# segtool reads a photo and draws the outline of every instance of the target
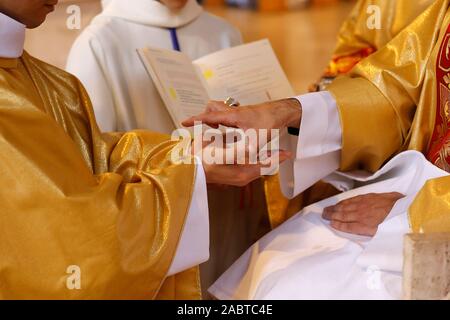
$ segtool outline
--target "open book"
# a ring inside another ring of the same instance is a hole
[[[281,99],[293,96],[294,92],[285,74],[282,69],[268,40],[262,40],[255,42],[227,49],[205,56],[192,62],[186,54],[176,51],[153,48],[140,49],[138,52],[146,68],[157,88],[176,126],[181,128],[181,122],[189,117],[203,112],[209,100],[225,100],[229,97],[235,98],[242,105],[257,104],[265,101]]]

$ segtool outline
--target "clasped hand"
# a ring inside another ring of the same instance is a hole
[[[228,127],[240,129],[244,131],[251,129],[257,130],[255,146],[256,145],[257,152],[262,145],[260,131],[266,130],[265,139],[272,139],[272,130],[284,128],[288,126],[294,126],[300,122],[301,109],[299,103],[294,100],[284,100],[284,104],[280,101],[267,103],[255,106],[245,106],[237,108],[232,108],[227,106],[222,102],[213,101],[208,104],[206,110],[202,114],[193,117],[183,122],[183,126],[193,126],[200,123],[213,128],[217,128],[222,125]],[[251,161],[251,155],[246,149],[244,158],[239,161],[223,161],[214,163],[202,161],[208,183],[233,185],[236,186],[243,186],[260,177],[267,163]],[[292,156],[290,152],[283,150],[277,150],[277,166]],[[213,153],[225,154],[226,150],[219,146],[215,146]],[[202,144],[202,156],[206,149],[211,149],[211,142],[207,142]],[[238,154],[237,150],[233,150],[232,154]],[[235,148],[239,148],[236,143]]]

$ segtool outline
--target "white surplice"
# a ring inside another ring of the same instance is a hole
[[[228,48],[243,43],[239,31],[224,20],[206,12],[197,4],[196,0],[189,0],[186,6],[175,14],[157,0],[111,0],[103,2],[104,9],[81,34],[72,47],[68,60],[67,70],[77,76],[85,86],[92,100],[98,124],[103,131],[125,131],[135,129],[144,129],[171,134],[175,126],[160,97],[153,83],[142,64],[136,50],[150,46],[167,49],[175,49],[169,29],[175,27],[181,51],[193,60],[222,49]]]
[[[374,175],[359,179],[366,181],[364,186],[325,200],[308,207],[254,244],[210,289],[211,294],[220,299],[402,299],[403,236],[410,231],[407,216],[408,208],[421,188],[427,180],[444,176],[448,174],[427,161],[422,154],[414,151],[407,151],[397,156]],[[348,198],[363,194],[385,192],[399,192],[407,196],[397,202],[386,219],[379,227],[377,234],[372,238],[356,236],[336,231],[321,216],[324,208]]]
[[[168,276],[174,275],[181,272],[208,261],[210,254],[209,214],[207,190],[205,173],[201,163],[200,159],[196,159],[196,177],[190,205],[174,258],[168,272]]]

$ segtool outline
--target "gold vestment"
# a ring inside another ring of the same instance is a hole
[[[25,54],[20,59],[0,59],[0,180],[1,186],[0,221],[0,299],[137,299],[172,298],[191,299],[200,297],[197,268],[166,279],[166,275],[173,259],[190,204],[195,178],[195,165],[176,165],[171,162],[169,154],[175,144],[167,136],[143,131],[104,134],[100,132],[96,124],[89,98],[78,80],[65,72]],[[78,277],[80,288],[69,286],[74,277]]]
[[[428,8],[436,0],[359,0],[339,31],[338,40],[331,60],[323,77],[314,87],[314,91],[320,88],[324,89],[338,76],[348,72],[363,59],[384,46]],[[315,202],[334,195],[338,192],[334,187],[323,182],[319,182],[292,200],[286,199],[280,189],[278,176],[265,178],[264,183],[266,199],[270,222],[273,228],[281,224],[304,207]],[[369,10],[372,5],[380,9],[381,29],[369,28],[367,24],[369,18],[375,11]]]
[[[356,169],[376,171],[395,154],[405,150],[417,150],[427,154],[432,144],[433,133],[438,129],[436,118],[442,116],[448,124],[449,113],[440,111],[447,110],[450,98],[450,63],[450,21],[449,0],[436,0],[433,5],[385,46],[369,57],[358,64],[349,74],[336,79],[329,89],[336,99],[338,105],[343,132],[343,147],[341,155],[341,170],[346,171]],[[423,189],[410,209],[410,220],[413,231],[433,232],[438,231],[450,231],[450,177],[429,181]],[[437,75],[437,71],[446,75],[442,77]]]

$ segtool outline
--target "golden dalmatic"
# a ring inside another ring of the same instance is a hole
[[[324,77],[332,79],[340,75],[348,73],[358,62],[380,49],[395,37],[400,32],[411,23],[432,4],[436,0],[418,0],[414,1],[406,0],[359,0],[347,19],[343,23],[338,36],[338,41],[333,56],[325,73]],[[375,19],[380,19],[380,28],[371,27]]]
[[[0,181],[1,185],[0,222],[0,299],[68,299],[179,298],[188,299],[200,297],[197,268],[166,279],[166,275],[172,262],[190,204],[196,173],[194,165],[175,165],[170,160],[169,153],[175,145],[164,135],[140,131],[125,133],[102,134],[97,127],[88,96],[76,78],[56,68],[46,64],[24,53],[20,59],[0,59]],[[66,283],[70,274],[66,273],[71,265],[79,266],[81,285],[80,290],[70,290]]]
[[[450,0],[436,0],[433,5],[385,46],[359,64],[347,75],[339,78],[328,88],[337,100],[343,132],[343,144],[341,164],[341,170],[363,169],[371,171],[377,170],[389,159],[397,153],[407,149],[418,150],[427,155],[428,159],[441,168],[448,170],[450,162],[449,154],[450,88]],[[420,193],[410,209],[410,220],[413,231],[433,232],[440,231],[450,231],[450,176],[429,181]]]
[[[312,91],[324,90],[340,75],[348,73],[355,65],[381,48],[394,38],[397,34],[410,24],[436,0],[359,0],[350,14],[341,27],[338,37],[338,41],[332,58],[322,78],[313,86]],[[305,206],[333,195],[337,192],[332,186],[322,182],[318,183],[294,199],[290,201],[284,197],[280,189],[278,176],[265,178],[264,185],[269,216],[272,227],[276,227]],[[370,10],[370,6],[375,6],[380,9],[381,29],[369,28],[367,22],[374,11]]]

